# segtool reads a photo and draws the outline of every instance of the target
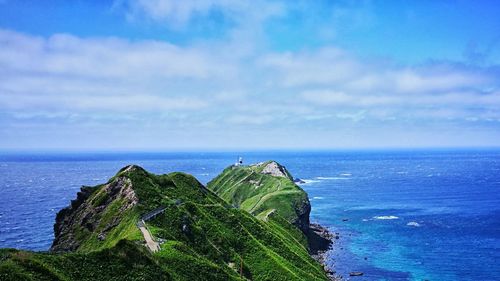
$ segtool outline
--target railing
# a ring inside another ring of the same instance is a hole
[[[146,221],[147,221],[162,213],[162,212],[166,210],[166,207],[159,207],[141,216],[141,220]]]

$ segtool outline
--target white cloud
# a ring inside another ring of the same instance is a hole
[[[228,117],[227,121],[229,124],[242,125],[260,125],[268,123],[273,120],[277,118],[277,116],[265,115],[234,115],[236,116],[232,116]]]
[[[286,137],[286,133],[313,130],[327,132],[343,129],[347,134],[359,127],[385,127],[388,132],[397,125],[397,130],[404,130],[406,124],[421,124],[419,129],[424,130],[427,123],[440,124],[456,121],[465,126],[500,121],[500,82],[495,70],[436,62],[417,66],[397,65],[389,61],[361,59],[349,52],[334,46],[291,52],[280,52],[250,48],[248,52],[233,51],[240,43],[237,36],[214,42],[199,42],[183,46],[161,41],[133,41],[117,38],[84,38],[66,34],[57,34],[47,37],[34,36],[7,30],[0,30],[0,120],[3,126],[2,133],[12,134],[22,128],[39,128],[40,132],[61,122],[77,131],[96,127],[106,133],[106,126],[123,126],[123,133],[140,127],[144,135],[148,129],[182,134],[189,127],[194,134],[209,135],[214,139],[228,137],[238,138],[237,132],[263,134],[262,138],[273,134]],[[305,131],[302,135],[304,143],[308,137]]]
[[[396,90],[402,92],[413,92],[417,93],[422,92],[440,92],[463,88],[476,88],[487,84],[489,79],[485,75],[481,75],[471,72],[465,72],[453,70],[449,70],[433,71],[432,67],[420,70],[404,69],[394,73],[391,73],[392,79],[394,81]]]
[[[283,86],[290,87],[308,85],[331,85],[337,83],[344,83],[364,73],[364,66],[344,51],[336,48],[324,48],[313,52],[274,54],[270,54],[264,57],[260,60],[259,64],[270,69],[279,75],[279,81]]]
[[[91,111],[132,111],[195,110],[209,106],[211,100],[206,97],[211,94],[195,84],[226,83],[237,80],[238,69],[233,65],[225,64],[223,60],[202,49],[182,48],[165,42],[149,41],[133,42],[116,38],[94,38],[86,39],[64,34],[59,34],[46,38],[32,36],[10,31],[0,30],[0,108],[7,110],[38,110],[36,109]]]
[[[212,60],[210,55],[202,51],[188,48],[181,48],[168,43],[156,41],[147,41],[133,42],[121,39],[111,38],[82,39],[74,36],[63,34],[57,34],[46,39],[0,30],[0,55],[0,60],[3,70],[25,72],[30,71],[37,74],[68,75],[69,74],[83,77],[104,79],[115,78],[142,78],[147,77],[168,78],[210,78],[217,75],[222,76],[231,75],[232,71],[223,64],[218,65],[216,61]]]
[[[340,49],[328,47],[319,50],[280,54],[272,53],[261,59],[260,64],[271,69],[273,73],[277,73],[282,86],[290,87],[299,86],[329,86],[357,91],[387,91],[413,93],[446,91],[454,89],[484,87],[491,84],[499,84],[496,80],[484,71],[442,63],[437,63],[413,67],[399,66],[387,61],[377,61],[366,59],[361,60],[354,55]]]
[[[355,107],[362,108],[385,107],[393,108],[397,110],[404,108],[408,109],[422,107],[454,107],[465,108],[469,107],[492,108],[500,109],[500,94],[497,92],[491,93],[461,92],[449,92],[437,94],[422,93],[418,95],[412,95],[397,93],[380,95],[366,94],[361,94],[357,93],[350,95],[343,92],[324,90],[309,90],[301,93],[301,97],[306,101],[321,107]]]
[[[300,115],[306,120],[309,116],[331,114],[328,109],[342,107],[363,110],[378,110],[383,106],[395,112],[411,108],[453,108],[497,111],[500,105],[499,81],[483,70],[444,64],[421,65],[417,67],[397,66],[387,62],[371,61],[362,61],[346,51],[333,47],[310,51],[279,53],[266,52],[249,57],[233,54],[219,44],[182,47],[159,41],[141,41],[133,42],[117,38],[82,38],[69,35],[59,34],[46,38],[32,36],[0,29],[0,90],[1,108],[12,110],[18,110],[42,107],[53,109],[99,111],[119,111],[206,110],[210,114],[210,110],[233,116],[263,115],[276,114],[287,116]],[[253,117],[250,123],[267,123],[273,118],[259,118]],[[244,123],[244,119],[232,117],[233,123]]]

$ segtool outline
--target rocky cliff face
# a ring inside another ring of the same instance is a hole
[[[118,210],[112,210],[117,213],[122,213],[136,205],[138,201],[138,199],[132,187],[132,183],[129,178],[122,176],[117,176],[105,185],[96,187],[82,187],[80,192],[77,193],[77,199],[72,201],[71,205],[58,212],[54,228],[55,238],[51,247],[51,251],[58,252],[72,251],[77,250],[88,235],[98,230],[97,238],[101,240],[105,240],[108,233],[121,222],[121,216],[115,216],[109,219],[106,218],[106,214],[111,211],[111,207],[115,202],[119,202]],[[121,171],[130,171],[135,166],[128,166]]]
[[[265,174],[271,175],[271,176],[287,178],[292,179],[291,175],[289,173],[284,166],[281,165],[274,161],[267,161],[269,162],[264,162],[256,164],[251,166],[261,169],[260,173]]]
[[[298,218],[291,222],[293,224],[299,228],[302,232],[306,234],[309,230],[310,224],[310,218],[311,206],[309,201],[307,198],[302,200],[297,204],[295,206],[296,213],[297,217]]]

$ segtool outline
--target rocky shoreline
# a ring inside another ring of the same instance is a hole
[[[308,240],[310,249],[310,253],[313,258],[321,264],[329,279],[333,281],[337,281],[341,280],[341,277],[334,275],[337,273],[334,269],[327,265],[326,259],[328,250],[330,250],[333,244],[334,239],[338,239],[338,235],[334,235],[329,229],[317,223],[311,223],[307,235]]]

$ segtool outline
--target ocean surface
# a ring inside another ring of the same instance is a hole
[[[336,268],[336,273],[352,280],[500,280],[500,151],[348,151],[344,152],[266,152],[232,153],[146,153],[24,154],[6,153],[0,154],[0,248],[11,247],[45,252],[50,246],[53,236],[52,228],[57,211],[68,205],[82,185],[95,185],[104,182],[124,166],[132,163],[140,165],[153,173],[186,172],[192,174],[205,184],[241,155],[246,163],[250,163],[273,159],[286,166],[293,175],[306,181],[301,187],[308,192],[312,207],[312,221],[318,222],[339,233],[339,238],[330,252],[328,262]],[[362,271],[363,277],[349,277],[350,271]]]

